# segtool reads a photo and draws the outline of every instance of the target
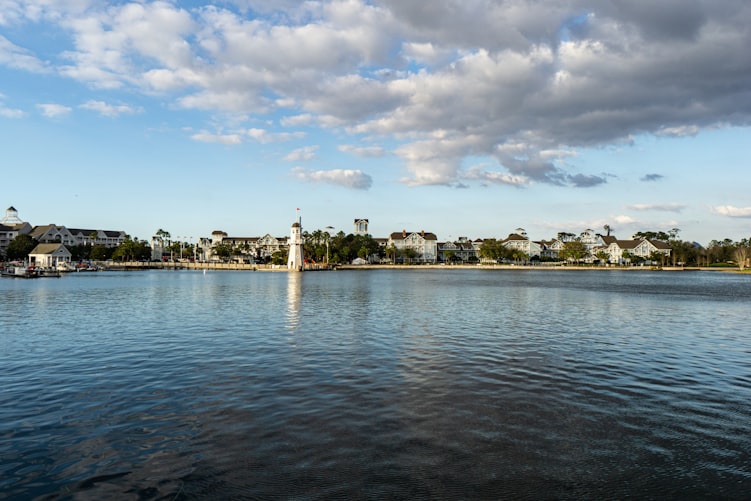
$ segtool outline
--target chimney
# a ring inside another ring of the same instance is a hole
[[[403,238],[406,238],[407,234],[406,230],[404,228],[402,232]]]
[[[421,235],[424,239],[425,234],[424,230],[421,230]]]

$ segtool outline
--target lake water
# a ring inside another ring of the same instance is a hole
[[[279,273],[168,271],[81,273],[54,279],[0,281],[0,499],[447,499],[750,498],[751,490],[751,278],[718,272],[533,271],[449,270],[344,271],[295,274]]]

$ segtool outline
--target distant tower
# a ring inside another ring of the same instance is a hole
[[[287,264],[288,270],[295,271],[303,271],[303,249],[302,234],[301,217],[298,215],[298,221],[292,224],[290,237],[288,262]]]
[[[361,235],[363,236],[368,234],[368,219],[354,219],[354,235]]]
[[[24,223],[18,218],[18,211],[12,206],[7,209],[5,213],[5,217],[1,220],[0,219],[0,224],[6,224],[11,225]]]

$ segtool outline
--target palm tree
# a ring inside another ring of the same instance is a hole
[[[157,230],[156,235],[166,241],[167,240],[169,240],[171,236],[170,233],[160,228],[160,229]]]

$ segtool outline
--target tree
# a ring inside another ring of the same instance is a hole
[[[613,231],[612,227],[608,224],[604,224],[603,228],[606,232],[606,236],[610,236],[611,232],[612,231]]]
[[[405,258],[407,263],[410,263],[417,255],[417,253],[415,249],[408,247],[405,248],[400,250],[400,254]]]
[[[397,250],[394,244],[392,243],[386,247],[385,252],[385,256],[389,259],[391,259],[393,263],[394,262],[397,255]]]
[[[112,256],[113,250],[108,248],[102,244],[96,244],[91,250],[90,259],[94,260],[103,261],[108,259]]]
[[[637,240],[642,239],[657,240],[666,242],[670,240],[670,235],[662,231],[654,232],[656,231],[641,231],[632,235],[632,239]],[[670,231],[675,232],[675,236],[679,230],[676,228]]]
[[[653,263],[659,263],[661,266],[665,264],[666,255],[663,253],[658,251],[654,251],[649,255],[649,260]]]
[[[511,251],[511,256],[515,262],[521,262],[526,261],[529,257],[527,253],[522,250],[518,249],[515,249]]]
[[[6,249],[6,256],[8,260],[26,260],[29,254],[36,246],[38,242],[30,236],[25,234],[20,234],[15,237],[8,245]]]
[[[180,242],[176,241],[167,246],[166,248],[170,253],[172,257],[172,261],[175,261],[177,256],[179,256],[180,252],[181,245]]]
[[[381,256],[385,254],[378,242],[369,235],[356,235],[350,234],[346,235],[341,231],[329,240],[328,237],[328,232],[322,232],[317,236],[315,232],[309,236],[312,242],[321,242],[320,247],[314,251],[317,255],[324,256],[326,251],[325,242],[329,241],[330,253],[330,262],[350,262],[358,257],[368,259],[372,256]]]
[[[559,255],[562,259],[574,261],[574,262],[578,263],[589,255],[589,251],[583,243],[579,241],[569,241],[565,242],[563,247],[559,253]]]
[[[707,250],[707,258],[710,263],[726,263],[733,260],[733,256],[736,246],[732,240],[728,238],[721,241],[713,240],[710,242]]]
[[[288,257],[286,252],[280,250],[273,253],[272,258],[272,264],[277,265],[283,265],[287,263],[287,261]]]
[[[677,240],[670,241],[671,253],[671,261],[674,266],[679,264],[684,265],[699,265],[699,261],[702,256],[703,248],[697,244],[692,242]]]
[[[622,260],[626,262],[627,264],[634,260],[635,256],[629,251],[626,250],[622,252]]]
[[[89,259],[90,257],[92,247],[89,241],[89,245],[79,244],[81,245],[66,246],[70,252],[72,261],[81,261],[85,259]]]
[[[610,257],[609,253],[603,250],[599,250],[595,255],[596,258],[605,263],[609,262]]]
[[[481,245],[479,251],[480,257],[484,259],[499,262],[504,259],[508,259],[513,258],[514,251],[504,246],[502,242],[496,239],[491,238],[489,239],[485,239]]]
[[[749,252],[749,248],[747,246],[739,245],[736,249],[734,254],[735,260],[739,267],[740,271],[743,271],[745,267]]]
[[[213,247],[213,254],[221,258],[224,260],[230,257],[232,253],[231,247],[224,243],[220,243]]]
[[[112,259],[126,261],[147,260],[151,254],[151,249],[145,242],[137,239],[131,239],[131,237],[126,235],[125,241],[115,249],[112,255]]]
[[[168,241],[171,237],[170,233],[160,228],[160,229],[157,230],[156,235],[165,241]]]

